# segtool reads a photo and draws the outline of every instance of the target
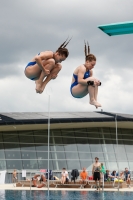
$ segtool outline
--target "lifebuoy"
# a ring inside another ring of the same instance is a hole
[[[45,186],[45,183],[43,181],[41,184],[37,185],[37,188],[41,188]]]
[[[41,184],[37,185],[37,177],[40,176],[40,175],[35,175],[33,179],[33,185],[38,188],[41,188],[45,186],[46,179],[44,175],[42,175],[41,174],[41,178],[43,181]]]
[[[37,184],[37,179],[33,178],[33,184],[36,188]]]

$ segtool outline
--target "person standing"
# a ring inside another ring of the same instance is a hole
[[[95,162],[93,163],[92,170],[93,180],[95,180],[97,190],[96,188],[97,192],[99,190],[100,192],[100,177],[101,163],[99,162],[99,158],[97,157],[95,157]]]
[[[16,183],[18,179],[17,176],[17,172],[15,168],[12,174],[12,182],[15,183]]]

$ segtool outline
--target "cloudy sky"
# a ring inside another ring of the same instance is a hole
[[[133,0],[63,0],[9,0],[0,0],[0,81],[0,112],[48,112],[48,94],[51,90],[51,103],[50,110],[54,112],[73,111],[97,111],[94,106],[90,105],[88,96],[82,99],[76,99],[71,96],[70,91],[70,87],[72,75],[75,68],[84,62],[84,39],[89,41],[91,51],[97,58],[97,63],[94,69],[94,76],[99,78],[102,83],[102,87],[99,87],[99,94],[98,98],[104,111],[126,113],[133,113],[133,34],[109,37],[96,27],[99,25],[133,20]],[[39,52],[47,50],[55,51],[62,42],[66,39],[68,35],[73,37],[68,47],[70,55],[66,61],[62,63],[63,67],[56,80],[52,80],[47,86],[43,94],[36,94],[35,89],[35,83],[25,77],[24,72],[25,67],[30,60]]]

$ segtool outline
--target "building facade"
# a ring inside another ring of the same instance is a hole
[[[104,163],[105,168],[111,170],[122,170],[126,167],[133,171],[133,115],[127,115],[99,112],[86,112],[84,113],[51,113],[50,124],[50,145],[49,147],[50,169],[57,171],[65,167],[69,170],[75,169],[82,169],[82,167],[86,167],[91,172],[93,162],[95,157],[99,157],[100,162]],[[15,169],[19,170],[26,169],[27,171],[43,169],[48,169],[48,125],[47,127],[48,119],[48,113],[0,113],[0,170],[11,170]]]

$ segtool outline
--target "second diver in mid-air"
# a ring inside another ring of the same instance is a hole
[[[96,108],[101,107],[101,105],[97,100],[98,90],[98,86],[102,85],[101,84],[100,80],[96,79],[98,78],[93,77],[93,69],[96,63],[96,57],[92,54],[90,52],[90,48],[88,43],[87,41],[87,45],[85,42],[85,64],[82,64],[75,69],[73,73],[71,85],[70,90],[73,97],[78,98],[82,98],[89,94],[90,100],[90,104],[95,106]]]

